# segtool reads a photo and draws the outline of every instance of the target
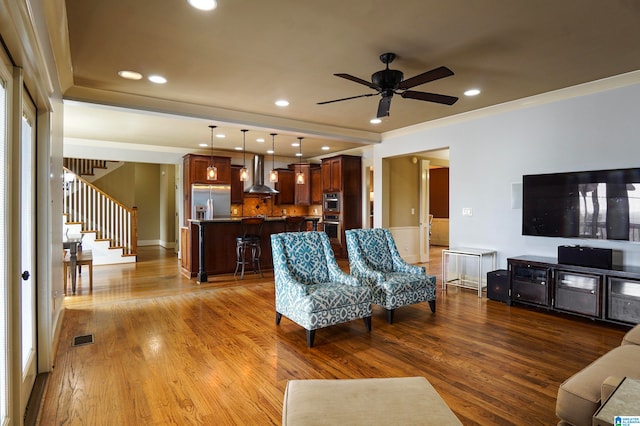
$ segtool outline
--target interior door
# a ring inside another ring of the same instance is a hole
[[[27,94],[23,91],[23,111],[20,150],[20,204],[21,280],[21,348],[22,384],[21,413],[25,412],[26,405],[32,390],[37,372],[37,365],[36,304],[35,249],[35,231],[36,227],[35,214],[35,142],[36,138],[35,125],[35,106],[30,102]]]
[[[421,263],[429,262],[430,241],[429,228],[429,216],[430,212],[429,201],[429,175],[430,161],[424,159],[420,161],[421,178],[420,176],[420,195],[419,228],[420,242],[419,246]]]

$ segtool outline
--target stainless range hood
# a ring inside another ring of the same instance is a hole
[[[280,192],[264,184],[264,155],[254,155],[253,164],[253,185],[244,192],[250,194],[255,194],[274,195]]]

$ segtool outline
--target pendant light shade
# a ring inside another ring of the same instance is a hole
[[[246,167],[246,135],[247,129],[242,129],[243,135],[243,166],[240,171],[240,181],[244,182],[248,180],[249,176],[248,171]]]
[[[206,180],[210,181],[214,181],[218,179],[218,172],[217,168],[214,164],[213,155],[213,147],[214,129],[218,126],[212,125],[208,125],[211,130],[211,139],[210,162],[207,168],[206,176]]]
[[[269,177],[270,182],[275,183],[279,182],[278,181],[278,172],[275,168],[275,136],[278,134],[273,133],[271,134],[272,138],[272,168],[270,172]]]
[[[304,174],[302,170],[302,137],[298,137],[299,143],[299,169],[295,177],[296,184],[300,185],[305,184],[305,178]]]

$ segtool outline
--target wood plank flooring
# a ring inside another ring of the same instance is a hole
[[[59,347],[38,417],[41,425],[113,425],[280,424],[284,389],[289,379],[333,379],[410,376],[425,376],[465,425],[550,425],[558,422],[554,412],[557,387],[569,376],[620,343],[624,329],[583,320],[556,315],[478,298],[475,291],[449,287],[445,293],[441,289],[441,248],[432,248],[432,260],[426,268],[438,277],[437,313],[432,315],[426,302],[397,310],[392,325],[387,324],[384,310],[375,306],[371,334],[360,320],[316,331],[315,348],[307,349],[304,330],[284,317],[279,327],[275,325],[273,275],[266,271],[264,279],[249,273],[242,282],[230,276],[216,277],[214,282],[200,285],[179,275],[176,255],[159,247],[141,247],[138,264],[94,267],[94,291],[89,294],[87,270],[79,280],[79,295],[67,297]],[[94,334],[94,344],[72,347],[73,336]]]

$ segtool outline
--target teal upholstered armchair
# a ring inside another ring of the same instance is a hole
[[[387,311],[387,317],[388,323],[392,323],[394,310],[399,307],[427,301],[432,312],[436,312],[436,277],[426,274],[425,268],[406,263],[400,256],[391,233],[388,229],[375,228],[377,229],[354,229],[346,231],[346,239],[351,275],[367,283],[372,291],[373,303],[383,306]]]
[[[327,236],[324,232],[291,232],[271,235],[275,285],[276,324],[280,324],[283,315],[306,329],[308,347],[312,347],[316,329],[322,328],[356,319],[363,318],[367,331],[371,331],[371,292],[368,287],[340,269],[336,261]]]

